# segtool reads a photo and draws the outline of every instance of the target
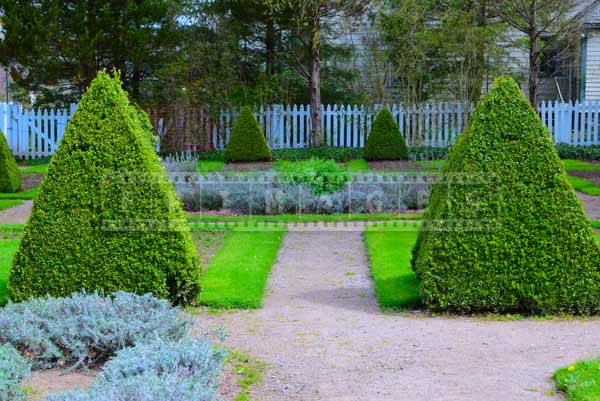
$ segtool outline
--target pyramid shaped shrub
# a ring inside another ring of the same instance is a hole
[[[372,124],[372,128],[367,140],[364,151],[364,157],[367,161],[388,160],[404,160],[408,159],[408,150],[405,139],[400,132],[399,128],[391,113],[388,108],[383,108],[377,115]]]
[[[19,170],[3,133],[0,131],[0,192],[5,193],[10,193],[17,192],[21,187],[21,178]]]
[[[10,295],[13,300],[20,301],[32,296],[65,296],[80,290],[111,292],[122,290],[141,294],[150,293],[177,303],[186,303],[197,297],[199,273],[198,261],[180,203],[153,148],[152,135],[143,126],[144,118],[129,102],[118,76],[112,77],[102,71],[91,84],[79,103],[56,153],[51,161],[13,264],[9,282]]]
[[[441,177],[434,186],[424,223],[413,251],[413,267],[421,281],[421,293],[424,303],[432,309],[460,312],[518,312],[542,314],[594,314],[600,312],[600,251],[581,204],[569,183],[562,163],[553,145],[548,132],[514,80],[500,77],[474,111],[470,124],[451,151]]]
[[[270,151],[264,135],[259,125],[250,108],[251,107],[245,106],[237,118],[225,151],[225,162],[241,162],[264,161],[271,159]]]

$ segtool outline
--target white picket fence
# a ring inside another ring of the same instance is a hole
[[[9,146],[16,157],[26,159],[53,155],[63,136],[66,126],[77,105],[72,105],[66,109],[27,109],[18,104],[0,103],[0,129],[6,136]],[[388,106],[410,146],[431,146],[436,147],[452,145],[468,124],[472,106],[458,103],[442,103],[407,107],[400,105]],[[586,146],[600,144],[600,101],[593,101],[568,103],[558,102],[542,102],[539,107],[540,118],[547,126],[554,142]],[[255,114],[271,148],[275,149],[302,148],[310,146],[310,106],[296,105],[270,105],[259,109]],[[327,145],[337,147],[363,147],[375,116],[381,106],[374,105],[366,106],[323,105],[322,110],[323,119],[322,124]],[[211,147],[215,149],[223,149],[228,140],[235,117],[224,111],[213,125],[212,132],[207,133]],[[158,121],[157,131],[161,134],[162,121]]]

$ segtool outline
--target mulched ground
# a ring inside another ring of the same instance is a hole
[[[31,174],[23,174],[21,177],[22,187],[21,191],[26,191],[32,188],[39,186],[44,176],[44,174],[40,173],[33,173]]]
[[[574,176],[585,179],[599,186],[600,186],[600,171],[585,171],[578,170],[574,171],[569,171],[568,174],[572,176]]]
[[[413,169],[414,170],[421,171],[421,167],[414,162],[408,161],[376,161],[367,163],[369,169],[378,170],[397,170],[397,171]]]
[[[244,162],[242,163],[228,163],[223,167],[222,171],[239,171],[243,172],[256,171],[263,171],[272,169],[274,164],[273,162]]]

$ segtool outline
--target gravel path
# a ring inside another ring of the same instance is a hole
[[[270,285],[263,309],[254,311],[230,311],[217,315],[202,312],[197,318],[200,325],[212,327],[224,326],[229,334],[227,345],[267,362],[269,366],[264,382],[255,388],[251,398],[261,401],[310,401],[391,400],[422,401],[469,400],[478,401],[561,400],[562,396],[553,393],[554,387],[550,377],[555,369],[578,359],[600,353],[600,321],[537,321],[533,320],[501,321],[470,318],[429,317],[423,314],[383,314],[378,309],[360,232],[288,232],[270,278]]]
[[[594,220],[600,220],[600,196],[592,196],[577,192],[579,199],[583,202],[584,208],[589,219]]]
[[[23,204],[5,210],[0,212],[0,224],[24,224],[28,219],[32,209],[33,205],[33,201],[29,200],[22,200]]]

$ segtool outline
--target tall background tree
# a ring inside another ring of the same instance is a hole
[[[567,41],[569,36],[578,30],[580,23],[574,12],[577,0],[491,0],[494,12],[499,18],[511,27],[524,35],[526,39],[524,42],[515,42],[516,46],[520,45],[525,47],[528,55],[528,90],[530,103],[537,109],[538,103],[538,74],[540,67],[540,60],[544,50],[545,43]]]
[[[19,87],[37,94],[37,104],[63,104],[76,101],[101,68],[116,68],[120,70],[126,87],[134,99],[140,99],[142,82],[152,76],[157,68],[167,59],[180,40],[176,29],[178,0],[142,0],[120,1],[82,0],[0,0],[1,23],[5,35],[0,42],[0,63],[9,67],[12,78]]]
[[[308,87],[310,108],[311,138],[311,145],[318,147],[324,145],[324,137],[322,127],[322,121],[321,106],[322,102],[321,91],[322,51],[327,42],[328,34],[330,38],[336,27],[344,26],[345,18],[362,16],[373,2],[369,0],[262,0],[267,5],[273,14],[279,13],[290,12],[298,30],[299,37],[305,40],[308,51]]]

